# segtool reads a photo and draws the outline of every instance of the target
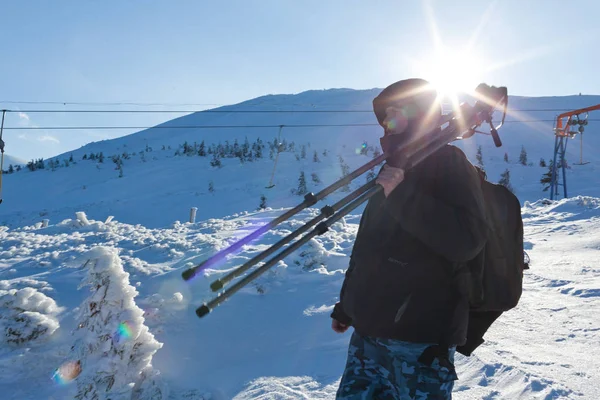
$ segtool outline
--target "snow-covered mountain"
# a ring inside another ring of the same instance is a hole
[[[0,326],[10,334],[0,348],[0,388],[8,399],[69,399],[94,379],[89,370],[120,371],[123,353],[136,360],[135,369],[145,373],[136,381],[126,373],[113,384],[126,397],[130,380],[136,391],[172,399],[333,398],[343,367],[349,334],[338,335],[331,332],[329,313],[337,298],[362,207],[288,257],[201,320],[194,313],[195,308],[213,296],[208,284],[314,217],[321,206],[347,194],[339,192],[274,229],[192,282],[183,282],[181,272],[303,201],[295,192],[302,171],[309,191],[316,192],[341,177],[344,168],[353,169],[371,160],[381,132],[371,112],[325,112],[321,111],[369,111],[377,90],[338,89],[258,98],[247,102],[172,120],[158,127],[110,141],[92,143],[44,162],[44,170],[24,170],[4,176],[3,199],[0,209],[0,300],[3,305]],[[600,365],[592,353],[600,342],[600,326],[597,320],[600,271],[596,265],[600,243],[600,197],[597,122],[591,120],[584,135],[583,159],[589,164],[579,165],[580,137],[569,141],[568,198],[550,203],[539,180],[548,169],[539,165],[540,158],[551,159],[554,143],[551,120],[561,111],[600,103],[600,96],[511,97],[509,116],[500,133],[504,146],[497,149],[489,136],[479,135],[457,144],[475,164],[479,145],[489,180],[497,181],[508,168],[512,185],[523,206],[527,252],[532,260],[520,306],[500,318],[475,356],[456,358],[460,379],[455,386],[456,399],[487,398],[599,398]],[[249,152],[260,138],[251,158],[221,158],[221,167],[213,166],[207,150],[237,142],[241,153],[247,137]],[[90,327],[105,327],[112,357],[102,359]],[[105,297],[88,282],[106,275],[113,285]],[[269,145],[277,138],[281,124],[285,151],[271,160]],[[518,164],[523,147],[527,152],[528,165]],[[197,208],[196,223],[188,223],[192,206]],[[355,189],[366,181],[361,176],[350,186]],[[102,325],[92,317],[103,315],[109,323]],[[207,155],[199,156],[202,141]],[[267,208],[259,210],[262,195]]]
[[[11,164],[14,168],[18,165],[19,165],[23,166],[27,164],[27,161],[17,157],[9,155],[10,154],[5,153],[4,156],[4,170],[8,170],[8,169]]]
[[[0,223],[11,226],[37,223],[41,217],[56,221],[72,216],[73,210],[85,209],[91,217],[101,219],[110,214],[121,221],[155,227],[164,226],[176,220],[186,220],[191,207],[198,207],[198,219],[221,217],[257,206],[263,193],[267,198],[267,204],[274,207],[290,207],[299,200],[289,192],[296,187],[301,169],[309,177],[315,172],[325,185],[342,176],[339,155],[352,168],[364,164],[372,154],[365,156],[356,154],[364,142],[377,148],[381,132],[371,111],[371,103],[378,90],[357,91],[346,89],[335,89],[290,95],[266,96],[235,105],[189,115],[169,121],[157,127],[117,139],[92,143],[55,158],[63,166],[51,172],[47,165],[45,171],[25,171],[5,177],[3,192],[4,202],[0,210]],[[490,179],[497,181],[506,167],[510,170],[521,200],[536,200],[546,195],[538,181],[544,171],[538,167],[540,158],[550,160],[554,146],[553,121],[558,109],[573,109],[600,102],[600,96],[537,97],[510,97],[510,109],[527,111],[510,111],[500,134],[504,144],[502,148],[495,148],[490,137],[479,135],[459,144],[474,163],[478,145],[481,145]],[[267,145],[263,159],[241,165],[238,159],[223,158],[223,168],[210,167],[211,156],[174,156],[184,143],[200,145],[204,141],[206,146],[238,142],[240,147],[247,138],[251,145],[259,138],[266,144],[278,138],[281,124],[281,141],[294,142],[295,148],[280,155],[273,176],[274,190],[265,189],[271,182],[275,161],[270,159]],[[592,121],[586,128],[583,150],[585,161],[600,161],[599,154],[593,150],[600,146],[600,136],[593,132],[597,123]],[[570,194],[592,194],[585,180],[575,178],[568,189]],[[580,140],[577,136],[567,147],[570,163],[580,162]],[[572,166],[568,176],[594,175],[594,163],[581,166]],[[526,149],[532,168],[519,168],[517,164],[522,147]],[[128,159],[122,159],[123,178],[109,157],[128,153]],[[82,157],[103,153],[105,160],[102,164]],[[302,145],[306,146],[306,158],[297,161],[295,155],[301,155]],[[506,152],[509,158],[508,165],[501,162]],[[314,151],[318,153],[320,162],[313,162]],[[77,164],[64,167],[71,157]],[[214,192],[208,190],[212,180]],[[231,125],[238,128],[217,128]],[[318,190],[319,186],[309,187],[310,190]]]

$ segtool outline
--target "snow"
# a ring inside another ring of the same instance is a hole
[[[316,193],[343,175],[340,155],[351,170],[368,162],[373,153],[359,154],[363,142],[378,147],[378,127],[283,128],[282,139],[295,142],[295,151],[280,153],[274,177],[275,188],[266,189],[274,166],[266,147],[263,159],[242,163],[236,158],[222,158],[222,168],[210,167],[210,157],[174,155],[180,144],[205,141],[207,145],[245,140],[272,142],[281,124],[321,124],[370,123],[375,120],[369,113],[272,113],[198,113],[164,123],[168,126],[215,125],[270,125],[263,129],[152,129],[122,138],[94,143],[57,157],[62,162],[73,154],[75,163],[52,169],[5,174],[0,219],[0,327],[13,327],[18,315],[26,342],[1,344],[0,351],[0,388],[5,399],[69,399],[97,371],[122,371],[116,384],[121,392],[140,399],[149,393],[171,399],[333,399],[343,369],[350,333],[339,335],[331,331],[329,315],[337,299],[360,218],[362,206],[280,262],[200,320],[193,311],[214,296],[209,285],[319,214],[319,208],[346,195],[338,192],[273,229],[188,283],[180,274],[301,202],[302,196],[291,194],[304,170],[308,189]],[[526,247],[532,267],[526,272],[523,297],[517,308],[504,314],[486,335],[486,342],[470,357],[457,356],[456,399],[600,398],[600,364],[593,352],[600,344],[600,266],[600,201],[598,137],[595,122],[590,122],[584,135],[584,160],[591,163],[579,166],[579,136],[567,148],[570,168],[567,172],[570,198],[549,201],[538,180],[547,169],[538,165],[540,158],[551,159],[553,147],[552,122],[507,123],[499,132],[505,146],[496,149],[488,136],[481,135],[457,144],[474,163],[479,144],[489,180],[497,181],[504,170],[510,169],[511,183],[523,206]],[[223,110],[368,110],[376,91],[328,90],[281,96],[264,96]],[[100,276],[110,277],[106,322],[91,324],[107,334],[109,348],[132,353],[135,340],[145,344],[138,364],[130,368],[114,351],[110,357],[82,352],[81,343],[98,343],[96,333],[80,328],[98,291],[80,283],[98,281]],[[512,109],[570,109],[600,103],[600,95],[538,98],[512,97]],[[136,153],[123,161],[123,178],[109,156],[125,152]],[[552,119],[555,112],[518,112],[525,119]],[[131,328],[133,340],[116,341],[121,324]],[[103,151],[105,162],[82,160],[83,155]],[[517,164],[522,146],[527,150],[530,166]],[[353,190],[365,182],[364,175],[350,185]],[[191,207],[196,207],[196,222],[189,223]],[[67,377],[72,379],[55,380],[57,370]],[[259,209],[261,195],[266,197],[266,208]],[[304,144],[307,156],[296,160]],[[317,173],[321,184],[308,178]],[[312,161],[316,149],[320,162]]]

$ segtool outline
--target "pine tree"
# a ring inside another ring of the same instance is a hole
[[[18,172],[21,171],[22,168],[21,165],[17,165],[16,167],[16,171]]]
[[[541,157],[539,164],[540,167],[546,167],[547,165],[544,159],[542,158]]]
[[[541,180],[540,178],[540,183],[544,186],[542,191],[547,191],[551,186],[552,178],[553,160],[550,160],[549,163],[547,172],[543,174]]]
[[[210,181],[208,187],[208,189],[210,193],[214,193],[215,191],[214,185],[213,181]]]
[[[366,177],[366,181],[368,182],[372,180],[376,177],[376,175],[373,169],[370,169]]]
[[[298,186],[295,192],[295,194],[299,195],[303,195],[307,193],[308,192],[306,184],[305,175],[303,170],[300,174],[298,181]]]
[[[343,177],[347,176],[350,172],[350,168],[345,162],[345,161],[341,155],[340,154],[339,159],[340,166],[342,170],[342,175]],[[350,187],[349,184],[347,184],[341,188],[341,192],[346,192],[350,191]]]
[[[82,158],[82,160],[87,160],[88,157],[87,154],[84,154]]]
[[[254,159],[262,159],[263,157],[263,147],[259,141],[261,140],[259,139],[258,138],[258,142],[254,151]]]
[[[122,178],[124,175],[122,165],[122,163],[119,163],[118,166],[119,174],[119,178]]]
[[[73,155],[71,154],[69,158],[69,162],[72,163],[74,162]]]
[[[260,209],[265,209],[267,208],[266,199],[265,195],[263,193],[260,198],[259,210]]]
[[[33,345],[46,342],[61,326],[57,317],[61,310],[52,298],[32,287],[26,287],[19,289],[0,290],[0,333],[0,342],[4,349],[7,344],[14,346],[29,348]]]
[[[304,145],[302,145],[301,149],[301,153],[300,157],[303,159],[306,159],[306,146]]]
[[[12,164],[10,164],[8,169],[8,173],[12,173],[14,172],[14,168]]]
[[[479,145],[477,151],[476,157],[477,163],[477,165],[483,169],[483,164],[484,166],[482,152],[482,147],[483,146]]]
[[[320,162],[317,151],[315,149],[313,156],[313,162]]]
[[[250,150],[250,145],[247,137],[245,137],[245,140],[243,145],[242,146],[242,153],[245,158],[247,158]]]
[[[513,192],[513,189],[510,182],[510,172],[507,168],[501,175],[501,178],[499,182],[497,183],[504,186],[512,192]]]
[[[519,163],[525,166],[527,165],[527,153],[523,145],[522,147],[519,159]]]
[[[318,176],[314,171],[311,175],[312,181],[312,182],[316,184],[320,184],[321,182],[320,178]]]
[[[210,163],[211,166],[221,168],[222,164],[219,157],[218,157],[216,153],[213,153],[213,157]]]
[[[323,154],[324,157],[326,157],[328,153],[327,149],[324,149],[322,154]]]
[[[98,159],[99,163],[103,163],[104,159],[104,156],[102,152],[100,152],[98,156]]]
[[[509,160],[508,155],[505,151],[504,157],[504,161],[507,163],[509,163]]]
[[[132,390],[138,391],[134,397],[164,399],[159,388],[152,384],[153,374],[151,361],[154,354],[163,346],[157,341],[144,323],[144,311],[137,306],[134,299],[139,294],[129,282],[129,274],[124,271],[117,250],[113,248],[98,246],[86,253],[87,265],[87,275],[78,288],[89,287],[89,296],[81,303],[77,317],[76,340],[73,349],[81,365],[81,374],[77,379],[77,393],[74,398],[79,400],[104,399],[132,399]],[[144,387],[151,392],[139,393]]]

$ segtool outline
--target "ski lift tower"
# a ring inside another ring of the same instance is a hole
[[[558,185],[559,187],[558,169],[560,168],[562,172],[562,184],[564,192],[564,197],[567,198],[566,170],[566,162],[565,158],[567,142],[567,138],[573,138],[578,134],[582,135],[588,122],[588,112],[596,110],[600,110],[600,104],[593,106],[563,113],[557,116],[554,129],[555,135],[555,143],[551,179],[551,188],[550,199],[554,200],[555,196],[558,196]],[[581,155],[581,164],[583,164],[583,156]],[[577,130],[571,129],[578,125]],[[582,119],[580,114],[586,114]],[[566,117],[566,123],[562,123]],[[583,146],[583,141],[580,145]]]

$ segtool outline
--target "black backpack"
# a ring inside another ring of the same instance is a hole
[[[523,271],[529,268],[528,255],[524,252],[523,235],[523,226],[520,203],[517,197],[505,186],[487,181],[484,170],[477,168],[481,177],[481,182],[486,208],[486,213],[489,226],[488,239],[483,250],[472,260],[468,263],[465,274],[469,293],[470,309],[466,343],[462,346],[457,347],[457,351],[469,357],[484,341],[483,336],[502,313],[515,307],[518,303],[522,293]]]

